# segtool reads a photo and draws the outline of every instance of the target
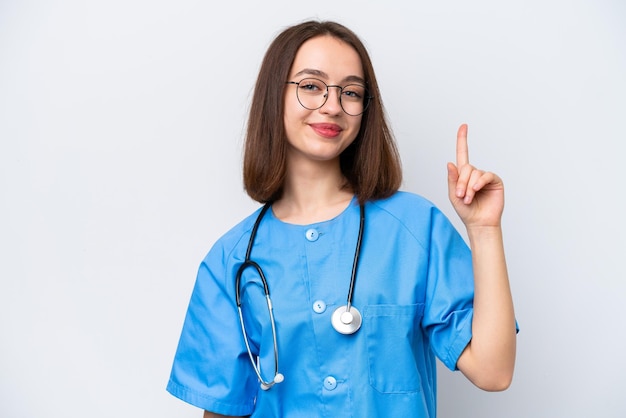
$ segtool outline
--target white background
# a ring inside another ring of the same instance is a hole
[[[137,0],[0,0],[0,416],[4,418],[59,417],[200,417],[201,412],[164,392],[198,262],[220,235],[258,206],[243,193],[240,176],[242,139],[251,92],[262,56],[271,40],[284,27],[312,17],[339,20],[360,34],[370,50],[405,167],[404,189],[419,193],[434,201],[460,226],[446,198],[445,163],[454,158],[456,126],[466,121],[470,126],[470,157],[477,166],[498,172],[506,181],[507,201],[504,222],[509,267],[519,325],[516,377],[509,391],[495,394],[478,391],[459,374],[440,369],[439,417],[625,417],[626,353],[624,306],[626,300],[624,170],[626,103],[626,3],[616,0],[499,2],[494,0],[431,2],[388,1],[236,2]]]

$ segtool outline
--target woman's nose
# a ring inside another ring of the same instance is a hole
[[[338,86],[327,86],[326,99],[324,105],[319,109],[325,112],[335,114],[339,113],[343,111],[341,104],[341,95],[342,89]],[[331,93],[331,89],[336,92],[337,93]]]

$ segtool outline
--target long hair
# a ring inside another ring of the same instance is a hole
[[[402,179],[401,162],[393,136],[386,120],[385,113],[372,64],[367,50],[356,34],[341,24],[329,21],[308,21],[287,28],[274,39],[264,56],[255,87],[248,120],[244,151],[243,176],[245,190],[251,198],[262,203],[278,200],[282,196],[286,172],[287,140],[284,125],[284,94],[285,84],[296,55],[301,45],[309,39],[324,35],[329,35],[351,46],[360,57],[367,88],[372,98],[362,117],[360,129],[354,141],[340,156],[340,167],[348,183],[360,202],[388,197],[399,189]]]

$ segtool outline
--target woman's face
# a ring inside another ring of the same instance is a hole
[[[319,109],[310,110],[301,105],[295,92],[298,88],[301,99],[306,100],[305,95],[317,90],[314,85],[296,84],[287,85],[285,96],[284,122],[288,143],[288,157],[290,161],[299,160],[326,162],[338,159],[339,155],[353,142],[359,131],[362,116],[352,116],[345,113],[339,101],[340,89],[332,86],[328,90],[328,99]],[[330,36],[319,36],[306,41],[298,50],[287,81],[296,82],[309,78],[321,80],[327,85],[346,86],[352,84],[365,85],[360,57],[350,45]],[[344,107],[350,111],[350,100],[355,101],[356,94],[345,92],[343,97]],[[319,84],[324,89],[323,84]]]

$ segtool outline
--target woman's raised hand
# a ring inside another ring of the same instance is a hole
[[[450,200],[455,210],[467,228],[501,226],[501,218],[504,206],[504,187],[501,178],[495,174],[478,169],[469,163],[469,157],[467,139],[468,126],[464,124],[458,128],[456,151],[456,164],[449,162],[447,166],[448,172],[448,190]]]

